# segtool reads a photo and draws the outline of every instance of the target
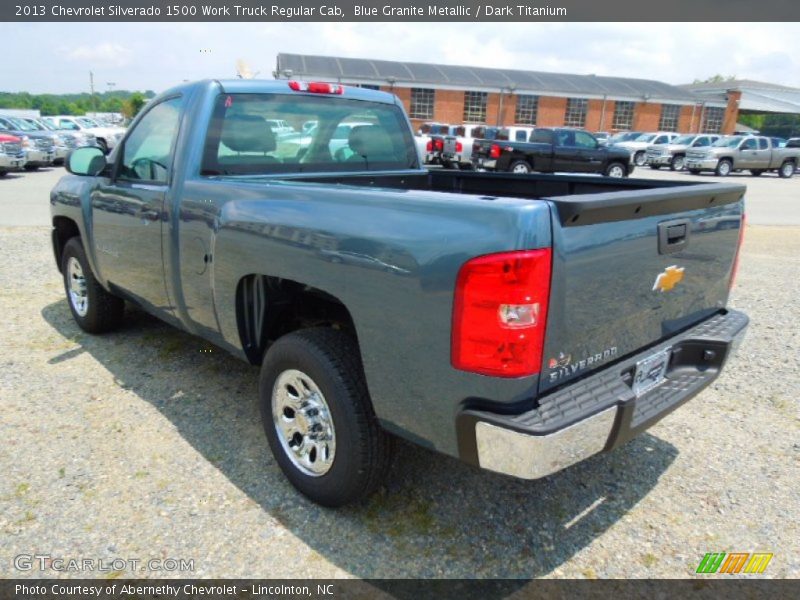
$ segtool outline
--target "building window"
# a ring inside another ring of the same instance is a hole
[[[482,123],[486,121],[486,111],[488,94],[484,92],[465,91],[464,94],[464,105],[463,120],[467,123]]]
[[[628,101],[617,101],[614,108],[613,129],[618,130],[628,130],[632,129],[635,103]]]
[[[720,133],[721,131],[725,113],[725,109],[718,107],[706,107],[704,115],[702,131],[706,133]]]
[[[536,125],[538,108],[538,96],[528,95],[518,95],[517,99],[515,115],[515,123],[523,125]]]
[[[588,104],[588,99],[568,98],[567,102],[565,118],[565,126],[570,127],[584,127],[586,120]]]
[[[677,131],[680,112],[681,107],[678,105],[663,104],[661,108],[661,114],[659,124],[659,130],[664,131]]]
[[[423,119],[432,119],[434,114],[435,91],[433,89],[419,88],[411,88],[411,97],[409,114],[410,118]]]

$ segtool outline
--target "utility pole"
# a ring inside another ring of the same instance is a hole
[[[93,74],[91,70],[89,73],[90,85],[91,101],[93,112],[96,112],[97,110],[94,87]]]

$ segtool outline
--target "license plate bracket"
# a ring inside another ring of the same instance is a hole
[[[636,397],[639,397],[662,384],[665,380],[672,352],[672,348],[666,348],[636,363],[632,386],[633,392]]]

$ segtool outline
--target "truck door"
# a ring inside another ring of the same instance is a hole
[[[602,170],[602,165],[607,152],[597,141],[593,136],[583,131],[575,131],[575,144],[576,170],[583,172],[598,172]]]
[[[182,97],[172,97],[148,108],[146,113],[129,132],[117,152],[112,176],[91,193],[91,220],[98,267],[101,275],[112,285],[125,291],[146,308],[169,313],[172,308],[166,291],[162,247],[166,231],[166,216],[165,203],[169,192],[174,144],[177,136],[182,105]]]
[[[734,166],[736,168],[744,168],[748,169],[753,168],[758,168],[758,142],[756,137],[749,137],[742,142],[739,151],[739,158]]]
[[[579,171],[580,158],[576,156],[575,137],[575,131],[571,130],[555,130],[553,138],[553,171]]]
[[[766,169],[770,168],[771,164],[772,149],[771,148],[771,140],[765,137],[758,137],[758,148],[754,160],[754,168],[759,169]]]

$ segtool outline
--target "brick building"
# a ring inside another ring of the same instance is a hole
[[[594,131],[618,132],[624,130],[733,133],[738,118],[738,90],[712,97],[699,95],[690,90],[653,80],[430,64],[304,55],[280,53],[277,58],[276,77],[335,82],[384,90],[396,94],[403,103],[415,127],[427,121],[452,124],[477,123],[496,125],[572,126]]]

